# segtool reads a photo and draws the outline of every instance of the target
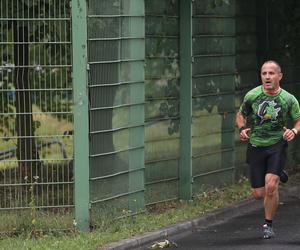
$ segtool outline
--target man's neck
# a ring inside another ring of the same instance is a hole
[[[280,92],[281,88],[279,86],[278,88],[269,90],[264,88],[263,89],[264,93],[268,95],[276,95]]]

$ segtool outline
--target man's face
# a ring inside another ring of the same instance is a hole
[[[264,89],[269,90],[276,90],[279,86],[280,81],[282,78],[282,73],[281,73],[279,68],[276,64],[271,62],[271,63],[264,63],[261,69],[261,78]]]

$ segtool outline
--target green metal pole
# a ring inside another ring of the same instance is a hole
[[[128,13],[131,17],[131,20],[129,29],[131,32],[131,36],[138,36],[140,38],[130,39],[128,46],[128,54],[134,54],[134,59],[138,59],[136,67],[132,65],[127,68],[130,78],[138,83],[130,84],[130,103],[140,103],[137,105],[131,105],[129,109],[129,121],[130,125],[139,125],[129,129],[129,148],[136,148],[129,151],[129,193],[133,193],[129,197],[129,209],[134,213],[144,210],[145,201],[144,196],[144,171],[145,167],[144,160],[144,110],[145,90],[144,82],[145,44],[145,39],[140,39],[145,36],[145,25],[144,18],[138,17],[134,17],[134,15],[143,16],[145,15],[144,10],[144,1],[136,0],[128,1]],[[132,53],[137,50],[141,52],[137,54]]]
[[[192,131],[191,127],[192,117],[192,0],[180,0],[180,151],[179,174],[179,198],[182,199],[187,200],[191,199],[192,195],[192,139],[191,135]]]
[[[90,201],[89,192],[89,138],[88,140],[89,129],[87,81],[87,25],[86,0],[72,0],[72,22],[73,68],[73,80],[74,102],[74,158],[75,166],[74,164],[75,180],[75,219],[78,230],[89,231],[89,205]]]

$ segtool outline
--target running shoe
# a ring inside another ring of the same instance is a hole
[[[275,235],[271,226],[269,226],[266,224],[265,223],[262,227],[263,233],[263,239],[269,239],[275,236]]]
[[[289,178],[287,173],[285,172],[287,171],[282,170],[281,174],[280,175],[280,180],[282,183],[286,183],[288,181],[288,177]]]

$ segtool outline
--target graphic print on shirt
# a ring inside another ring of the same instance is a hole
[[[273,100],[274,101],[264,101],[260,104],[259,105],[258,109],[257,114],[261,119],[260,124],[264,123],[265,121],[276,122],[280,111],[281,109],[280,105]]]

